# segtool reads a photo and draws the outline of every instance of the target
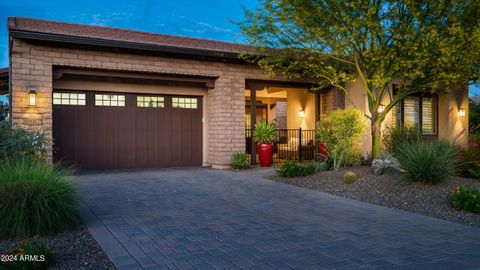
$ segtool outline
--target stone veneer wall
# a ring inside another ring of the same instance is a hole
[[[52,102],[53,70],[54,66],[63,66],[112,70],[152,72],[210,76],[218,76],[214,89],[209,90],[208,101],[208,163],[214,166],[222,166],[230,163],[232,153],[245,151],[245,136],[244,121],[245,109],[244,92],[246,79],[265,79],[260,69],[254,66],[219,62],[171,58],[123,53],[94,51],[90,50],[61,48],[32,44],[24,40],[14,39],[11,53],[12,85],[12,122],[25,127],[44,130],[49,141],[52,142]],[[27,89],[31,86],[37,88],[37,105],[32,108],[28,106],[28,98]],[[52,152],[50,147],[49,154],[49,159],[51,162]]]
[[[276,121],[277,129],[286,129],[287,127],[287,102],[281,101],[277,101],[276,104]]]

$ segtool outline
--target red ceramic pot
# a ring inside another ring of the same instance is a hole
[[[272,165],[273,161],[273,143],[268,143],[262,142],[264,143],[258,143],[257,146],[257,151],[259,156],[260,164],[263,167],[268,167]]]
[[[318,146],[319,156],[320,161],[325,161],[326,158],[328,158],[328,150],[326,144],[321,142],[318,142]]]

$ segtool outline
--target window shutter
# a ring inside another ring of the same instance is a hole
[[[435,113],[436,113],[435,107],[436,109],[435,99],[430,97],[426,98],[425,96],[423,99],[422,97],[422,134],[426,134],[429,135],[434,134],[436,133],[436,129],[435,122],[436,117]]]
[[[419,98],[417,97],[406,97],[404,100],[404,126],[407,127],[412,127],[419,124]]]

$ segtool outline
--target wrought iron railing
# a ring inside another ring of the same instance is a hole
[[[282,162],[287,159],[300,160],[298,161],[311,160],[316,160],[319,151],[318,144],[315,138],[315,130],[304,130],[300,128],[298,129],[276,129],[276,138],[274,142],[274,157],[273,161],[276,163]],[[246,129],[246,152],[249,156],[251,161],[252,146],[253,142],[251,129]]]

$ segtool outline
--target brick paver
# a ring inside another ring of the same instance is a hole
[[[480,266],[480,229],[361,202],[263,179],[257,171],[237,172],[196,168],[192,169],[172,169],[85,174],[78,177],[84,203],[82,212],[92,234],[118,269],[459,269],[474,269]]]

